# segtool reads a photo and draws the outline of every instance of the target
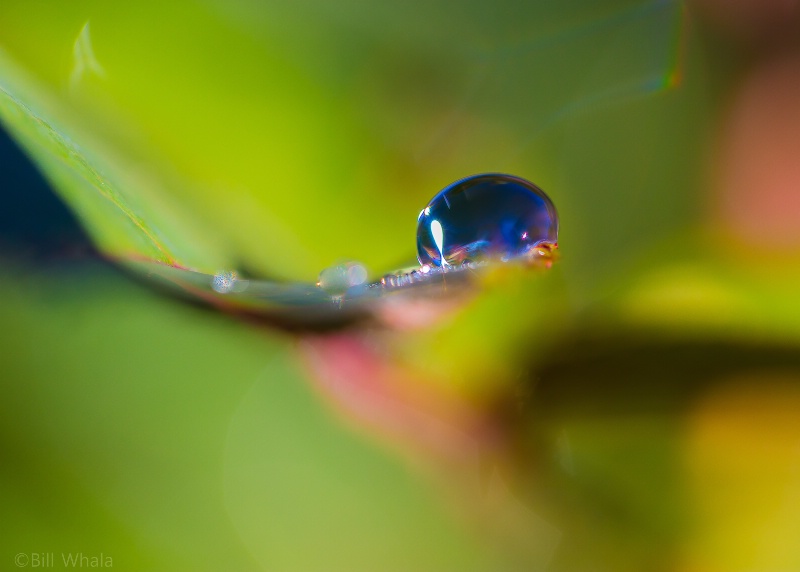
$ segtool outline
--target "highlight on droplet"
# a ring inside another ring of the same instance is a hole
[[[441,223],[437,220],[433,220],[430,224],[430,229],[432,237],[440,255],[440,261],[442,266],[447,265],[447,262],[444,253],[444,235]],[[429,212],[430,209],[425,209]]]

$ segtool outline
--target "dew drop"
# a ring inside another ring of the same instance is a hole
[[[350,287],[360,285],[365,283],[367,279],[367,269],[361,264],[353,262],[345,263],[326,268],[320,272],[317,285],[327,293],[336,296],[344,294]]]
[[[553,203],[541,189],[532,183],[518,177],[502,174],[479,174],[457,181],[439,192],[421,212],[418,219],[417,236],[418,259],[421,265],[439,267],[458,266],[490,259],[508,260],[537,254],[543,245],[548,250],[557,244],[558,224],[557,214]]]
[[[237,276],[236,272],[230,271],[222,271],[224,272],[219,272],[214,275],[212,281],[212,287],[217,293],[226,294],[230,292],[234,289],[238,277]]]

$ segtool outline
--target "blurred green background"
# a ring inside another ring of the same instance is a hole
[[[0,120],[105,255],[118,262],[147,259],[206,272],[237,268],[257,276],[313,282],[322,268],[347,258],[364,262],[373,277],[412,261],[416,214],[439,189],[462,176],[485,171],[511,172],[534,181],[551,195],[561,215],[560,261],[547,273],[509,271],[456,310],[413,332],[391,327],[305,337],[274,331],[162,296],[92,254],[65,252],[64,243],[83,241],[45,198],[37,221],[21,229],[13,207],[37,182],[15,180],[4,164],[3,241],[0,432],[3,521],[0,562],[13,569],[16,555],[51,553],[63,569],[62,554],[107,555],[122,570],[799,570],[800,320],[796,174],[791,159],[798,150],[796,10],[742,1],[724,10],[710,1],[434,2],[293,1],[5,2],[0,7]],[[467,408],[493,436],[487,445],[452,405]]]

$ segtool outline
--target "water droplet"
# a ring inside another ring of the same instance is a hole
[[[343,295],[350,287],[360,285],[365,283],[367,279],[367,271],[365,267],[358,263],[349,262],[323,269],[320,273],[317,284],[324,291],[332,295]]]
[[[213,276],[211,287],[217,292],[223,294],[231,292],[234,288],[238,277],[237,276],[236,272],[230,271],[222,271],[224,272],[219,272]]]
[[[493,258],[505,261],[538,253],[540,246],[545,245],[548,249],[557,244],[558,220],[554,205],[544,192],[534,184],[514,176],[502,174],[480,174],[457,181],[439,192],[419,215],[417,231],[418,257],[420,264],[445,268]]]

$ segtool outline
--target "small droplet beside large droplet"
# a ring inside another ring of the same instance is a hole
[[[217,292],[223,294],[230,293],[234,288],[238,278],[236,272],[232,271],[222,271],[224,272],[219,272],[213,276],[211,287]]]
[[[446,268],[489,259],[509,260],[528,256],[543,244],[550,249],[558,243],[558,220],[554,204],[539,187],[521,178],[503,174],[483,174],[469,177],[451,184],[436,195],[419,215],[417,231],[418,257],[420,264]]]
[[[352,262],[348,262],[323,269],[320,273],[317,284],[321,289],[330,294],[335,296],[344,294],[350,287],[360,285],[365,283],[367,278],[367,269],[361,264]]]

